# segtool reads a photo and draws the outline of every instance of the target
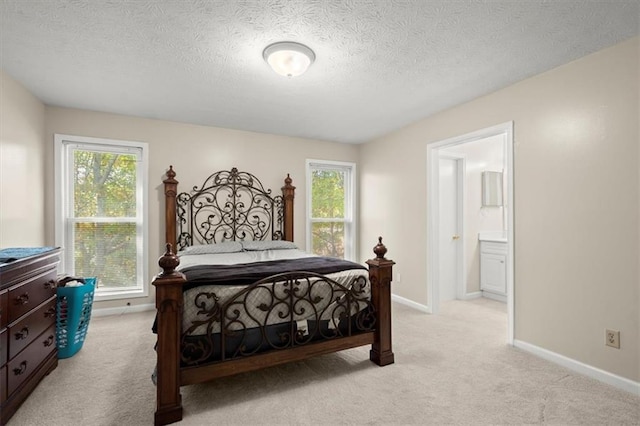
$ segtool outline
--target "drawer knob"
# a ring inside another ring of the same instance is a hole
[[[27,369],[27,361],[23,361],[20,365],[20,368],[16,368],[12,371],[14,371],[14,375],[21,375],[25,373]]]
[[[29,296],[28,293],[25,293],[15,298],[14,301],[16,305],[24,305],[28,304],[29,300]]]
[[[49,335],[49,336],[44,342],[43,340],[43,344],[46,348],[47,347],[51,346],[54,342],[54,337],[53,335]]]
[[[44,316],[45,318],[49,318],[54,317],[56,313],[56,309],[53,307],[52,307],[45,311]]]
[[[15,333],[15,339],[18,340],[23,340],[27,338],[29,334],[29,330],[28,326],[26,326],[19,332]]]
[[[45,283],[44,284],[44,288],[48,290],[53,289],[55,289],[57,286],[57,284],[55,280],[50,280]]]

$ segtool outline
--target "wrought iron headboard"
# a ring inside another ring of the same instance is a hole
[[[196,186],[189,192],[179,193],[176,198],[176,209],[178,230],[176,243],[178,251],[190,245],[242,240],[283,240],[284,226],[284,199],[283,195],[271,196],[271,189],[266,189],[257,177],[247,172],[240,172],[235,167],[228,171],[219,171],[209,176],[200,187]]]

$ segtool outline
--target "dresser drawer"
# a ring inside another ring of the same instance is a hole
[[[8,346],[9,338],[9,331],[5,328],[0,334],[0,365],[5,365],[10,356],[8,356],[9,350],[9,344]]]
[[[44,331],[53,324],[55,324],[56,306],[56,298],[55,296],[32,311],[27,315],[20,318],[20,320],[10,325],[8,330],[9,340],[9,359],[13,359],[15,356],[32,342]]]
[[[5,366],[1,367],[0,368],[0,402],[3,404],[7,397],[7,373],[6,375],[7,370]]]
[[[8,359],[8,331],[9,330],[5,329],[0,332],[0,366],[4,366],[6,363]]]
[[[2,291],[4,292],[0,292],[0,328],[1,328],[5,327],[8,323],[8,292],[6,291]]]
[[[39,368],[41,363],[55,350],[55,325],[52,326],[36,338],[32,344],[27,347],[8,363],[7,368],[7,391],[10,395]]]
[[[56,294],[56,269],[50,269],[23,282],[23,285],[18,285],[9,289],[8,300],[8,308],[9,312],[8,319],[9,324],[13,322],[29,311]]]

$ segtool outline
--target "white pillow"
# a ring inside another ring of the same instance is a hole
[[[225,242],[200,245],[189,246],[180,252],[182,254],[194,255],[199,254],[215,254],[230,253],[241,252],[243,248],[240,242],[234,241],[229,241]]]
[[[267,241],[241,241],[242,246],[244,250],[249,251],[275,250],[278,249],[296,249],[298,248],[296,244],[292,242],[283,240],[271,240]]]

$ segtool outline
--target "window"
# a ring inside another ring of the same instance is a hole
[[[307,251],[318,255],[334,257],[355,260],[355,163],[314,160],[307,160]]]
[[[65,273],[82,277],[97,277],[96,299],[100,300],[147,296],[147,230],[145,221],[147,200],[147,144],[142,143],[63,135],[55,135],[56,244],[63,248],[61,269]]]

